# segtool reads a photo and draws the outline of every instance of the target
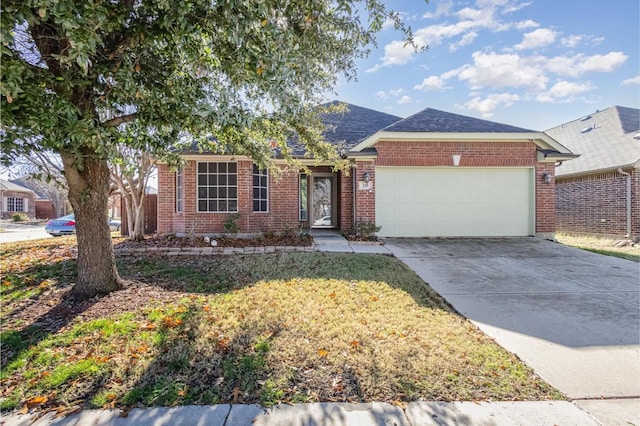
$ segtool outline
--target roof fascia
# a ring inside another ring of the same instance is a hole
[[[372,147],[378,142],[382,140],[399,141],[421,141],[426,142],[439,141],[455,141],[476,140],[499,142],[511,142],[515,141],[530,142],[535,142],[538,147],[545,149],[552,149],[562,153],[571,153],[571,151],[545,133],[541,132],[473,132],[469,133],[451,132],[390,132],[380,131],[371,136],[352,148],[351,152],[358,152],[366,148]]]

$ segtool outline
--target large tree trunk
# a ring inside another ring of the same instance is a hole
[[[84,299],[118,290],[123,287],[123,283],[117,271],[112,243],[106,215],[107,211],[110,176],[107,161],[99,158],[94,152],[82,152],[82,163],[79,169],[75,156],[69,153],[61,153],[69,192],[68,196],[75,214],[78,247],[77,266],[77,280],[72,292],[76,297]]]

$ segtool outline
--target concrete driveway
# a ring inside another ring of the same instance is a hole
[[[532,238],[518,239],[385,239],[385,246],[444,297],[461,313],[508,350],[516,354],[543,378],[588,411],[604,424],[640,424],[640,263],[591,253],[548,241]]]

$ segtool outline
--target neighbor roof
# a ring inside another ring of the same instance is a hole
[[[16,184],[5,180],[0,179],[0,188],[4,191],[29,192],[28,193],[36,194],[32,190]]]
[[[401,120],[385,128],[384,132],[439,132],[446,133],[450,132],[455,133],[511,133],[518,132],[529,133],[534,131],[513,126],[480,119],[442,111],[430,108],[427,108],[411,116]]]
[[[640,109],[617,106],[613,106],[550,129],[545,132],[575,153],[582,154],[579,158],[563,164],[556,169],[556,176],[562,176],[583,174],[626,167],[634,165],[640,161]]]

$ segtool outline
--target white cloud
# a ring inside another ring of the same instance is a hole
[[[390,94],[397,97],[406,93],[408,92],[404,89],[400,88],[398,89],[393,89],[389,90],[389,94]]]
[[[557,34],[556,32],[550,29],[540,28],[525,34],[523,40],[520,44],[515,45],[515,48],[519,50],[530,49],[547,46],[555,42]]]
[[[465,46],[471,44],[475,39],[478,35],[478,33],[474,32],[471,32],[464,34],[462,38],[457,42],[454,43],[450,45],[449,49],[450,51],[454,51],[463,46]]]
[[[626,79],[622,82],[622,85],[640,85],[640,75],[637,76],[632,78]]]
[[[384,67],[394,65],[402,65],[408,63],[412,58],[415,52],[411,46],[406,46],[404,41],[394,41],[386,45],[384,49],[385,53],[382,59],[382,63],[366,70],[366,72],[375,72]]]
[[[502,105],[509,106],[513,104],[513,102],[520,100],[520,96],[516,94],[506,93],[502,93],[496,94],[492,93],[483,99],[478,96],[467,102],[462,107],[458,105],[458,107],[464,108],[468,110],[472,110],[481,113],[483,118],[489,118],[493,115],[493,111],[498,107]]]
[[[492,88],[505,87],[521,87],[536,91],[544,90],[548,79],[541,67],[532,65],[526,58],[523,58],[516,54],[501,54],[476,52],[472,55],[474,64],[464,66],[459,74],[459,79],[468,82],[471,88],[494,87]]]
[[[375,93],[374,96],[380,99],[388,99],[388,95],[383,91],[379,91]]]
[[[435,13],[428,12],[423,15],[423,18],[427,19],[436,18],[443,16],[448,16],[453,6],[453,0],[447,1],[441,1],[437,4]]]
[[[590,56],[586,56],[583,54],[578,54],[570,57],[560,56],[549,58],[539,57],[540,62],[544,62],[545,69],[556,74],[566,76],[578,76],[586,73],[595,72],[612,72],[627,61],[628,56],[622,52],[610,52],[604,55],[599,54]]]
[[[507,6],[503,9],[503,13],[511,13],[519,10],[528,6],[532,4],[532,2],[521,2],[523,3],[506,5]]]
[[[548,91],[536,95],[536,100],[540,102],[549,102],[553,103],[560,102],[570,102],[574,100],[574,96],[593,90],[594,86],[590,82],[580,83],[565,81],[561,81],[553,85]]]
[[[414,85],[414,90],[435,91],[443,91],[446,87],[446,80],[441,77],[435,76],[429,76],[423,80],[423,82],[415,86]]]
[[[529,19],[529,20],[517,22],[514,27],[519,30],[523,30],[531,28],[535,28],[540,27],[538,23],[534,21]]]
[[[562,38],[561,40],[561,44],[566,47],[573,48],[579,44],[584,38],[584,36],[582,35],[570,35],[570,36]]]
[[[405,95],[400,98],[397,103],[400,104],[406,104],[412,102],[413,99],[409,96]]]

